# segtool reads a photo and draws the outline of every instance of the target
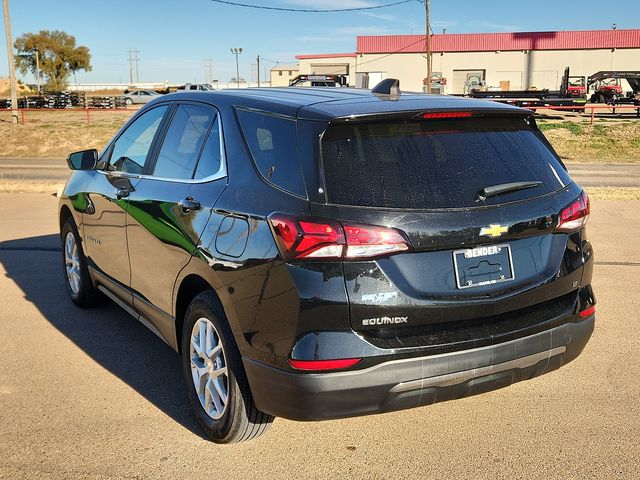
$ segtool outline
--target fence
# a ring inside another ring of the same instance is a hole
[[[636,110],[636,116],[640,118],[640,105],[599,105],[591,104],[593,105],[577,106],[551,106],[529,107],[523,107],[529,110],[533,111],[538,114],[538,110],[542,110],[577,111],[581,111],[586,114],[588,109],[590,111],[590,125],[594,124],[596,110],[607,110],[612,111],[613,114],[616,114],[616,110]]]
[[[20,124],[25,125],[29,123],[29,117],[37,115],[39,116],[48,113],[57,114],[76,114],[84,116],[86,124],[90,126],[93,116],[101,114],[108,114],[116,112],[127,112],[132,114],[139,109],[135,107],[130,108],[126,107],[118,108],[100,108],[92,107],[90,108],[58,108],[36,109],[22,108],[13,110],[11,109],[0,110],[0,112],[5,112],[10,115],[17,115]],[[69,117],[63,117],[58,120],[63,121]]]

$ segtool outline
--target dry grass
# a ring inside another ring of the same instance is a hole
[[[625,162],[640,162],[640,121],[631,120],[619,122],[605,122],[601,121],[592,126],[587,123],[579,123],[568,121],[554,123],[539,121],[539,126],[561,157],[569,163],[602,162],[608,161]]]
[[[0,193],[43,193],[54,194],[61,190],[65,186],[61,183],[49,182],[31,182],[11,180],[4,179],[0,179]]]
[[[2,142],[0,149],[0,156],[9,157],[43,157],[48,158],[65,157],[69,152],[92,148],[101,149],[135,111],[135,109],[128,111],[90,111],[90,125],[86,124],[86,111],[27,111],[25,125],[11,125],[9,112],[0,112],[0,135]]]

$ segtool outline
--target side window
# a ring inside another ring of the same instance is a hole
[[[296,122],[285,118],[238,109],[237,112],[241,127],[255,163],[262,176],[271,183],[289,192],[302,196],[306,195],[297,149],[297,141]]]
[[[222,161],[220,137],[220,126],[218,117],[217,115],[207,137],[206,143],[202,152],[194,175],[194,179],[202,179],[214,175],[220,171],[222,165]]]
[[[120,136],[114,144],[110,158],[108,170],[138,174],[142,172],[148,152],[168,107],[167,105],[154,108],[145,113],[133,122]]]
[[[154,169],[153,175],[159,177],[181,179],[189,179],[193,178],[194,171],[203,146],[215,115],[213,109],[192,105],[179,105],[174,115],[160,150]]]

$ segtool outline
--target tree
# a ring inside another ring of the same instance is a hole
[[[69,75],[81,70],[87,71],[91,70],[89,49],[84,46],[77,46],[75,37],[59,30],[52,31],[42,30],[37,33],[26,33],[16,39],[14,46],[17,51],[16,60],[16,66],[23,75],[30,71],[34,76],[38,75],[38,65],[40,74],[46,78],[45,89],[56,90],[63,90],[66,86]]]

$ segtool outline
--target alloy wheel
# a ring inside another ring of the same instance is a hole
[[[81,280],[80,273],[80,261],[77,243],[73,232],[68,232],[65,239],[65,244],[64,253],[66,274],[70,288],[74,294],[78,294],[80,290],[80,284]]]
[[[227,365],[221,338],[213,323],[208,319],[203,317],[196,321],[191,332],[190,353],[192,380],[200,403],[207,415],[214,420],[220,419],[226,411],[228,400],[228,389],[229,383]]]

